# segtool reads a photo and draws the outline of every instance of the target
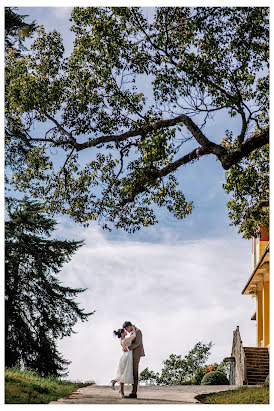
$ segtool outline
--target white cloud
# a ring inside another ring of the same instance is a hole
[[[56,19],[60,19],[61,20],[70,18],[71,14],[71,12],[73,9],[73,7],[51,7],[50,10],[52,14]]]
[[[142,360],[140,366],[141,370],[147,366],[153,370],[160,371],[163,360],[173,353],[185,355],[198,341],[208,342],[212,340],[215,344],[209,362],[220,361],[231,353],[232,331],[239,325],[244,345],[255,345],[255,323],[249,319],[255,310],[255,301],[250,297],[241,295],[241,291],[250,274],[250,255],[249,244],[241,239],[231,242],[220,239],[209,239],[171,244],[165,241],[157,244],[127,241],[113,242],[106,240],[103,233],[93,228],[74,233],[77,237],[86,239],[86,243],[73,257],[70,263],[66,265],[61,273],[61,279],[68,286],[89,288],[77,299],[87,312],[96,309],[96,313],[86,322],[76,324],[75,329],[77,333],[60,341],[58,347],[66,358],[72,360],[69,378],[81,380],[92,379],[101,384],[107,383],[114,377],[121,352],[118,340],[112,336],[112,331],[120,327],[125,320],[133,321],[142,330],[146,355]],[[65,229],[59,229],[59,233],[65,234]],[[66,238],[72,238],[70,229]]]

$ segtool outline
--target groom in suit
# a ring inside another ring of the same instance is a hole
[[[141,356],[145,356],[143,344],[142,339],[142,334],[141,330],[136,327],[136,337],[132,342],[132,343],[128,348],[129,350],[133,350],[133,371],[134,383],[132,386],[132,393],[127,396],[127,398],[137,398],[138,377],[139,367],[139,363]],[[127,330],[126,331],[130,333],[133,330],[132,323],[128,321],[127,321],[123,324],[123,328]],[[126,351],[126,349],[123,350]]]

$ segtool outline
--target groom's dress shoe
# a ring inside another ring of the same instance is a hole
[[[137,399],[137,394],[134,394],[133,393],[129,394],[126,398],[133,398]]]

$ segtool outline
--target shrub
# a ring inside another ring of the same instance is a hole
[[[229,385],[229,382],[226,376],[223,372],[217,371],[213,371],[208,373],[202,378],[201,384],[204,385]]]
[[[196,385],[200,385],[203,378],[205,374],[209,373],[208,372],[207,370],[202,368],[198,368],[194,376],[193,384],[194,383]]]
[[[193,385],[194,384],[193,380],[186,380],[188,381],[184,381],[180,384],[183,385]]]
[[[264,385],[268,387],[269,387],[269,373],[265,380]]]

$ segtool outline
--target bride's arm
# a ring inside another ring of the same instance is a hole
[[[128,346],[136,337],[136,329],[134,325],[133,327],[133,331],[131,333],[130,337],[129,337],[124,340],[123,339],[123,343],[126,345],[124,346]]]
[[[124,338],[121,342],[121,345],[123,349],[124,352],[125,350],[128,351],[126,341]]]

